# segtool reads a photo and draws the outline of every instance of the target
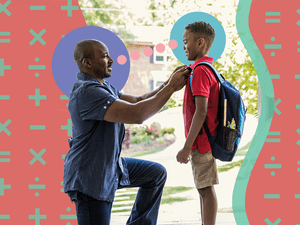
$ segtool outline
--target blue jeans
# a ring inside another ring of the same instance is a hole
[[[153,225],[157,223],[158,212],[162,194],[167,174],[166,169],[161,165],[157,163],[148,161],[130,158],[124,158],[129,172],[130,185],[123,186],[119,185],[118,189],[134,187],[139,187],[135,202],[132,209],[131,214],[126,224],[129,225],[137,225],[141,224],[148,225]],[[78,225],[109,225],[111,216],[112,202],[100,201],[93,198],[82,193],[78,192],[77,195],[77,202],[75,200]]]

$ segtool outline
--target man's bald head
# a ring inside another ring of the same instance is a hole
[[[74,59],[81,73],[84,69],[84,67],[82,63],[83,59],[85,58],[92,59],[90,60],[94,59],[95,55],[94,49],[96,44],[102,44],[103,46],[103,43],[97,40],[82,40],[76,44],[74,51]]]

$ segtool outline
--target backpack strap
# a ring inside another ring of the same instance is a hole
[[[197,64],[193,69],[191,73],[190,80],[190,84],[191,90],[192,92],[192,83],[193,73],[197,66],[201,65],[205,65],[209,67],[213,72],[218,82],[222,84],[224,81],[225,80],[223,76],[220,74],[219,73],[214,67],[211,63],[207,62],[201,62]]]
[[[211,63],[207,62],[200,62],[194,67],[191,73],[189,83],[190,83],[190,87],[193,98],[193,101],[195,105],[195,101],[194,99],[192,85],[193,73],[196,67],[200,65],[205,65],[209,67],[213,72],[218,82],[222,84],[224,81],[225,80],[223,76],[220,74],[218,72]],[[209,139],[211,137],[211,133],[210,132],[207,124],[205,119],[203,125],[204,129]],[[200,134],[202,134],[202,127],[199,133]]]
[[[211,138],[211,134],[207,124],[206,121],[206,119],[203,124],[203,126],[208,138]]]

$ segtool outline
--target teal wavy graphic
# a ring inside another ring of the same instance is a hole
[[[237,225],[249,225],[249,223],[245,207],[245,201],[246,191],[251,172],[262,148],[265,142],[272,120],[274,109],[274,93],[273,86],[270,75],[265,62],[261,54],[252,37],[249,27],[249,14],[252,0],[240,0],[238,6],[236,20],[237,30],[240,37],[251,58],[257,73],[259,82],[261,89],[261,112],[257,129],[250,147],[239,171],[234,188],[232,201],[233,203],[233,212]]]

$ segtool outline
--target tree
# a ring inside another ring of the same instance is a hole
[[[120,38],[127,39],[134,39],[134,35],[126,31],[127,30],[123,28],[125,25],[124,16],[125,15],[121,16],[125,12],[120,12],[118,8],[112,4],[107,4],[102,0],[79,0],[79,4],[81,8],[88,8],[109,9],[107,10],[82,10],[83,14],[84,17],[88,26],[99,26],[110,29],[120,36]],[[119,25],[123,25],[123,27],[121,26]]]
[[[179,18],[185,14],[196,10],[209,13],[218,19],[225,29],[227,42],[224,53],[214,64],[217,70],[237,88],[241,93],[243,99],[247,107],[247,112],[251,114],[257,115],[258,107],[258,82],[257,75],[252,62],[243,45],[237,33],[235,25],[235,17],[237,6],[237,0],[219,1],[213,1],[209,2],[202,0],[192,0],[188,1],[184,0],[142,0],[138,1],[126,0],[79,0],[80,6],[85,7],[117,9],[114,11],[83,11],[88,25],[92,25],[101,26],[113,30],[116,24],[118,28],[116,32],[123,39],[133,39],[133,35],[126,31],[126,27],[129,23],[133,25],[162,26],[173,25]],[[136,6],[141,6],[149,11],[144,11],[128,7],[129,4]],[[174,61],[175,66],[181,64],[176,58]]]

